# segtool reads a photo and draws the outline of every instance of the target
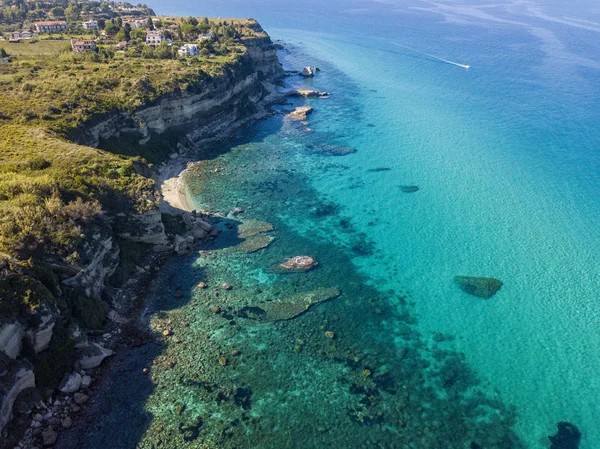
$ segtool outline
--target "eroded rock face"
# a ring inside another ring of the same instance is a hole
[[[573,424],[566,422],[561,422],[557,423],[558,431],[556,435],[548,437],[551,443],[550,449],[578,449],[581,438],[581,434],[578,428]]]
[[[47,307],[43,307],[40,316],[40,324],[34,329],[30,329],[27,333],[36,353],[40,353],[48,347],[52,338],[55,325],[56,325],[56,316]]]
[[[13,417],[12,411],[15,400],[22,391],[26,389],[35,387],[35,376],[31,368],[19,362],[7,363],[5,370],[0,370],[0,433]],[[6,357],[2,355],[0,358],[0,364],[3,364],[2,357]]]
[[[113,241],[113,236],[105,236],[99,235],[86,244],[85,253],[90,255],[90,261],[84,266],[82,270],[72,277],[63,281],[63,284],[70,287],[78,287],[83,289],[88,297],[99,297],[105,286],[105,280],[113,274],[120,262],[119,256],[120,252],[119,248]]]
[[[21,353],[22,344],[23,330],[21,324],[17,323],[9,323],[0,327],[0,351],[3,351],[6,355],[12,359],[14,359]]]
[[[455,281],[460,288],[466,293],[486,299],[490,298],[496,294],[503,284],[502,282],[494,278],[471,277],[463,276],[455,276]]]

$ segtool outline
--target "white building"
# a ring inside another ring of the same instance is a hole
[[[147,32],[146,39],[146,45],[158,46],[159,45],[165,40],[164,36],[160,33],[161,32],[148,30]]]
[[[181,56],[197,56],[200,54],[199,47],[195,44],[184,44],[178,51],[178,55]]]
[[[84,29],[93,30],[99,30],[98,23],[99,22],[92,20],[85,22],[82,23]]]
[[[44,21],[42,22],[35,22],[36,31],[39,33],[59,33],[67,30],[67,21]]]
[[[212,33],[207,33],[199,35],[198,39],[199,41],[206,40],[213,40],[213,36]]]

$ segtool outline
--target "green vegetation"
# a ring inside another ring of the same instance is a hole
[[[14,60],[0,65],[0,318],[16,314],[27,316],[44,302],[52,302],[69,310],[74,318],[89,327],[99,327],[98,316],[103,316],[104,305],[55,288],[57,269],[77,271],[83,262],[83,247],[98,229],[110,229],[117,233],[114,217],[121,212],[142,211],[157,207],[154,182],[135,171],[140,166],[162,162],[179,141],[175,131],[156,135],[147,146],[126,138],[103,141],[99,149],[77,144],[85,134],[85,128],[115,112],[132,111],[155,102],[164,96],[198,92],[213,85],[220,76],[245,69],[241,62],[245,51],[244,40],[266,37],[256,22],[249,20],[223,22],[204,19],[149,18],[147,24],[169,33],[176,42],[171,46],[164,43],[155,48],[145,45],[142,32],[113,17],[102,24],[123,33],[129,42],[125,52],[115,50],[116,40],[109,37],[98,39],[98,52],[74,53],[70,47],[70,39],[82,35],[40,35],[38,39],[16,43],[0,41],[0,54],[9,53]],[[214,38],[201,41],[205,56],[178,59],[176,53],[181,38],[192,38],[209,30]],[[48,14],[68,14],[69,8],[80,8],[80,16],[88,2],[82,5],[56,4]],[[132,250],[123,253],[125,273],[130,270],[135,259]],[[5,2],[0,11],[0,25],[6,27],[6,10],[16,7]],[[93,312],[92,319],[82,314],[85,309]],[[124,280],[115,278],[115,283],[120,285]]]

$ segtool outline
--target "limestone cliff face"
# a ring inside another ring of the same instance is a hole
[[[153,105],[141,108],[133,112],[121,112],[113,114],[101,121],[82,129],[77,141],[81,144],[98,147],[102,139],[107,139],[126,133],[138,133],[148,139],[151,131],[160,134],[167,130],[177,128],[189,132],[189,136],[196,140],[220,135],[232,124],[264,112],[266,105],[276,97],[272,90],[273,84],[283,77],[284,73],[277,57],[277,50],[268,37],[245,40],[247,52],[238,62],[226,69],[222,75],[214,77],[196,92],[180,92],[166,96]]]

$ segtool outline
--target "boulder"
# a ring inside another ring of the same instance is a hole
[[[78,362],[80,367],[85,370],[92,369],[97,367],[101,364],[104,359],[113,355],[115,352],[96,343],[91,343],[90,346],[83,351],[83,355]]]
[[[53,426],[47,426],[42,432],[42,438],[44,446],[51,446],[56,442],[58,435],[56,431],[51,427]]]
[[[276,267],[275,271],[282,273],[294,273],[305,272],[310,270],[316,267],[318,263],[315,259],[309,256],[297,256],[287,260]]]
[[[91,376],[87,375],[83,375],[85,376],[82,376],[81,387],[83,389],[88,389],[92,382],[92,380]]]
[[[301,73],[300,71],[300,75],[306,77],[314,77],[319,70],[320,72],[320,69],[316,67],[307,66],[306,65]]]
[[[455,277],[455,281],[460,288],[466,293],[486,299],[488,299],[495,295],[502,286],[502,282],[493,278],[474,277],[462,276]]]
[[[71,374],[66,374],[60,384],[59,389],[62,392],[67,394],[72,393],[78,391],[82,383],[82,376],[78,373],[73,373]]]
[[[175,235],[173,239],[174,250],[177,255],[180,255],[187,254],[190,250],[187,240],[183,237],[179,235]]]
[[[74,402],[79,405],[83,405],[84,404],[88,401],[89,398],[90,397],[85,394],[81,393],[75,393],[73,397]]]

